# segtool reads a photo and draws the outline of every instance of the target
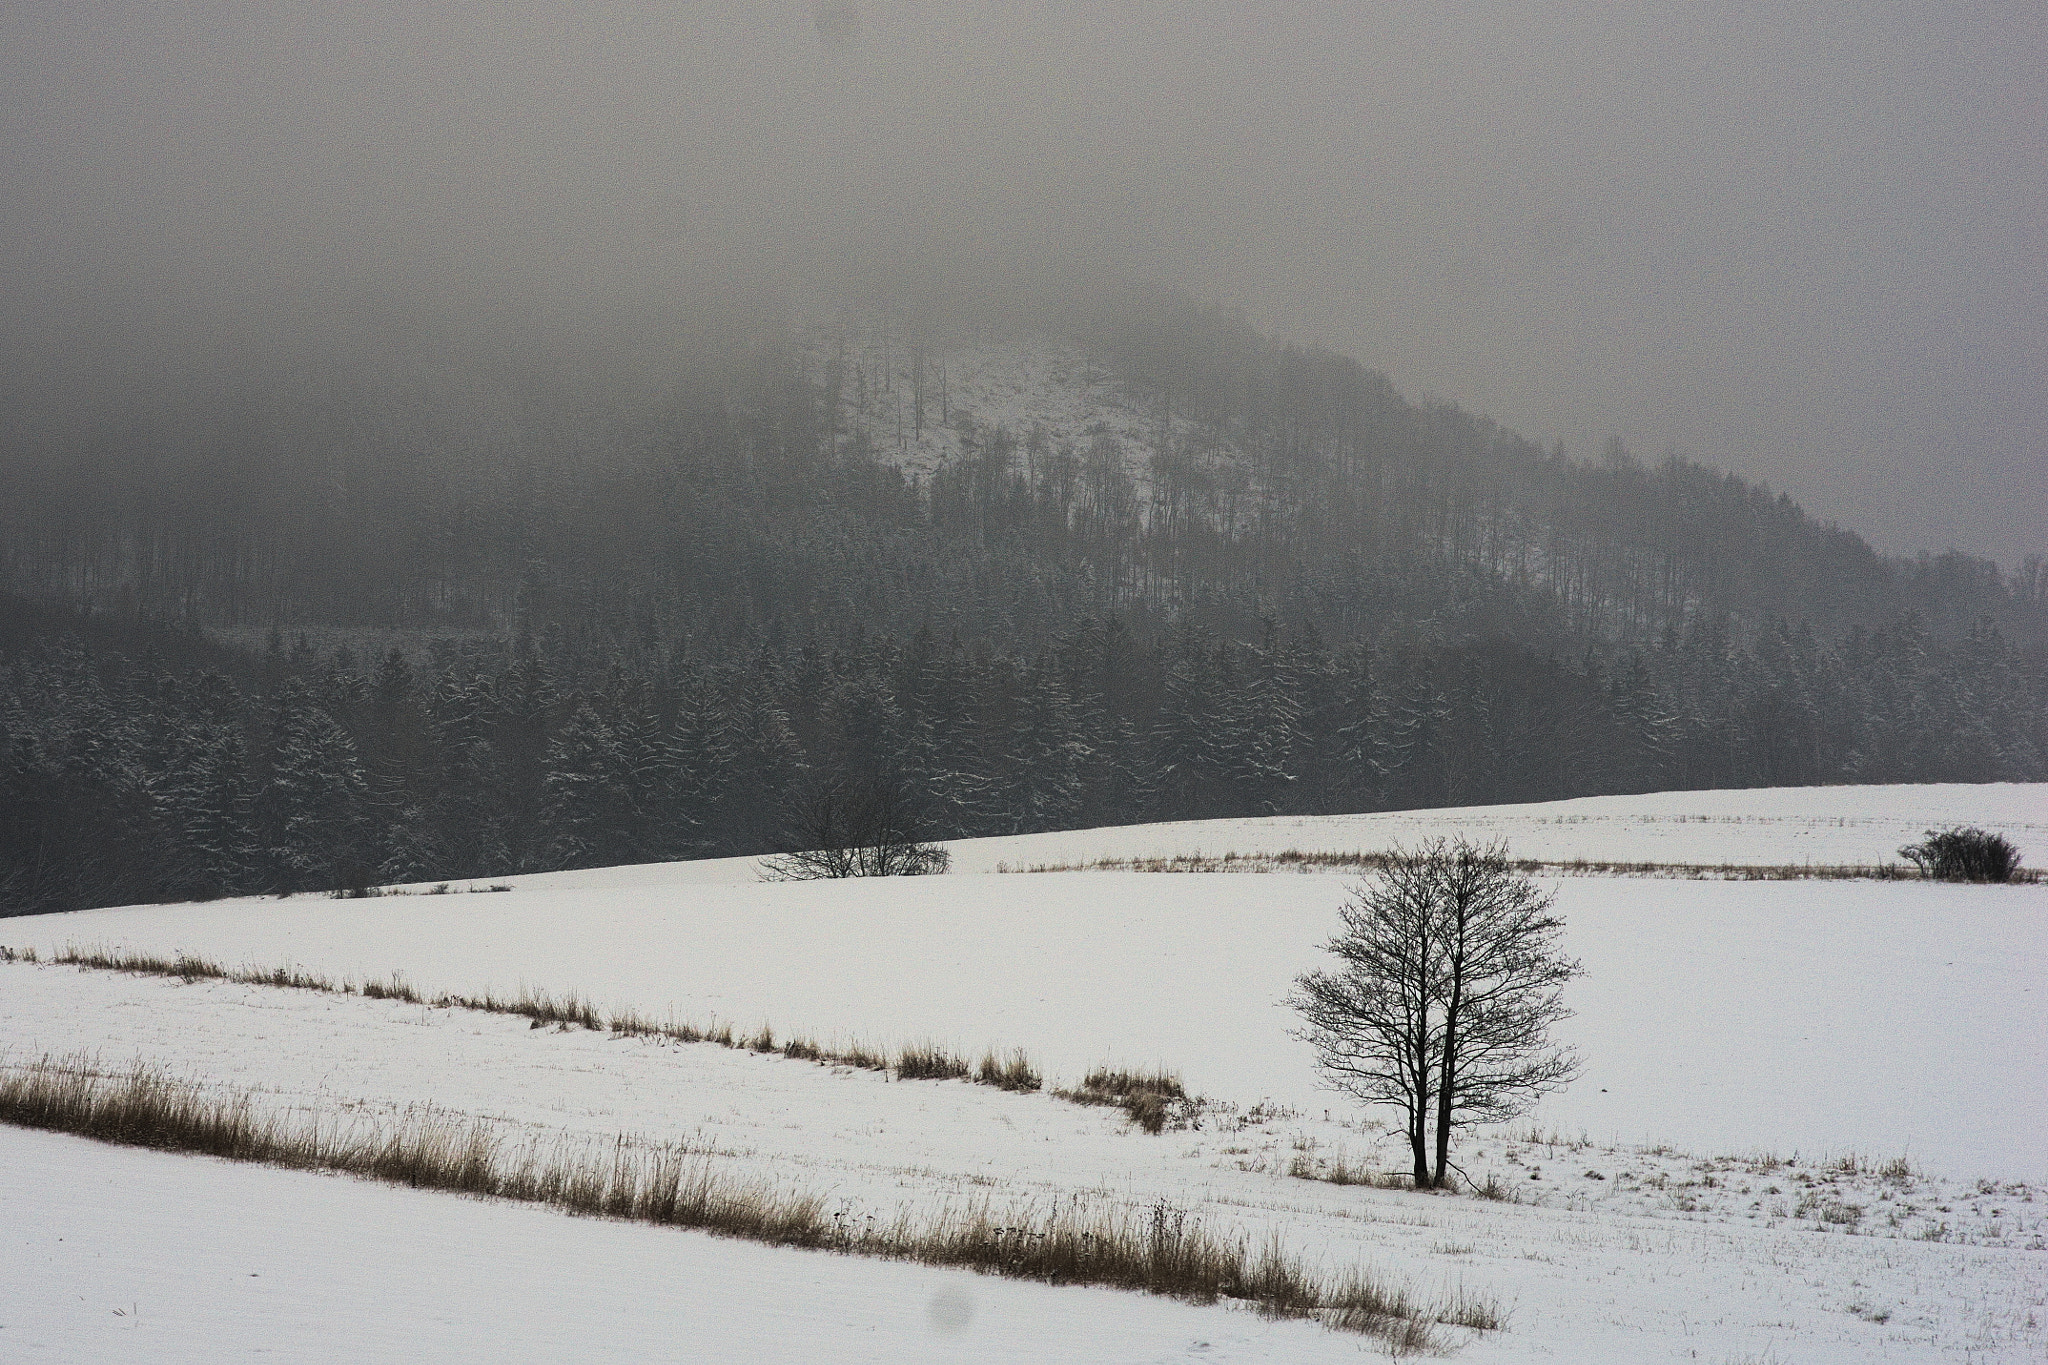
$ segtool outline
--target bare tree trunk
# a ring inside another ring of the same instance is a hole
[[[1446,1184],[1449,1146],[1453,1127],[1456,1069],[1461,1040],[1458,1030],[1462,1001],[1463,974],[1459,951],[1455,949],[1451,972],[1451,996],[1446,1008],[1437,1093],[1437,1120],[1435,1136],[1435,1167],[1433,1177],[1427,1182],[1431,1187],[1442,1188]]]

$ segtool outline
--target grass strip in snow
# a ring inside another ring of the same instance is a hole
[[[1909,864],[1715,864],[1649,861],[1547,860],[1520,858],[1510,860],[1514,870],[1531,875],[1638,877],[1695,880],[1758,881],[1837,880],[1935,881]],[[1273,853],[1207,855],[1198,851],[1175,855],[1106,857],[1089,860],[995,866],[998,873],[1047,873],[1081,871],[1130,871],[1151,873],[1306,872],[1325,870],[1368,872],[1383,870],[1395,855],[1389,852],[1288,849]],[[2006,884],[2036,884],[2048,878],[2048,869],[2016,868]]]
[[[1254,1253],[1243,1240],[1216,1236],[1166,1201],[1147,1208],[1056,1206],[1048,1215],[999,1215],[986,1204],[864,1228],[826,1215],[824,1197],[726,1177],[683,1147],[616,1143],[547,1153],[531,1147],[506,1153],[492,1125],[431,1112],[406,1114],[392,1127],[323,1127],[317,1119],[295,1124],[259,1112],[248,1092],[217,1094],[140,1061],[125,1073],[103,1073],[89,1058],[45,1059],[0,1073],[0,1122],[140,1147],[358,1176],[412,1187],[545,1204],[570,1213],[694,1229],[751,1241],[956,1267],[1051,1284],[1106,1286],[1200,1303],[1239,1301],[1273,1317],[1317,1320],[1332,1329],[1375,1335],[1400,1353],[1441,1347],[1433,1328],[1442,1324],[1492,1331],[1502,1324],[1497,1304],[1463,1291],[1440,1305],[1425,1305],[1359,1269],[1332,1283],[1316,1277],[1276,1239]]]
[[[13,949],[0,944],[0,963],[42,963],[176,978],[186,981],[213,980],[388,999],[440,1008],[457,1008],[529,1018],[532,1027],[579,1027],[631,1036],[657,1037],[681,1043],[709,1043],[827,1065],[895,1073],[899,1080],[964,1079],[1021,1094],[1041,1091],[1044,1077],[1023,1049],[987,1052],[976,1067],[933,1041],[900,1048],[893,1066],[887,1055],[854,1041],[834,1050],[796,1036],[779,1042],[767,1023],[750,1035],[736,1034],[729,1022],[705,1028],[685,1022],[655,1020],[634,1010],[604,1012],[572,990],[560,998],[530,987],[514,998],[451,994],[424,997],[397,972],[384,980],[341,982],[296,968],[232,968],[182,952],[172,957],[106,948],[81,949],[72,945],[44,960],[32,949]],[[1097,1067],[1074,1089],[1054,1089],[1052,1096],[1072,1103],[1119,1107],[1142,1132],[1158,1135],[1177,1112],[1184,1118],[1201,1104],[1187,1094],[1178,1076],[1162,1068],[1147,1072]]]
[[[901,1080],[961,1078],[1011,1091],[1038,1091],[1041,1076],[1021,1049],[999,1058],[991,1052],[977,1071],[936,1043],[922,1043],[901,1049],[893,1067],[887,1055],[855,1041],[838,1048],[826,1048],[807,1038],[791,1037],[779,1041],[766,1023],[752,1034],[737,1034],[729,1022],[705,1026],[671,1020],[657,1020],[631,1009],[605,1012],[573,990],[559,997],[530,987],[514,998],[448,993],[425,997],[400,974],[355,984],[292,968],[232,968],[181,952],[172,957],[106,948],[81,949],[72,945],[44,959],[33,949],[14,949],[0,944],[0,963],[40,963],[175,978],[185,981],[215,980],[399,1001],[437,1008],[463,1009],[528,1018],[532,1027],[583,1028],[632,1036],[657,1037],[680,1043],[708,1043],[835,1066],[895,1073]]]

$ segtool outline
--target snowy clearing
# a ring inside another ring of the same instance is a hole
[[[929,1038],[978,1055],[985,1046],[1020,1046],[1069,1084],[1096,1063],[1172,1066],[1196,1092],[1248,1104],[1264,1098],[1309,1111],[1333,1105],[1282,1001],[1334,929],[1345,882],[1335,877],[1080,873],[582,890],[535,878],[506,893],[339,901],[303,898],[122,909],[20,919],[0,927],[12,946],[116,945],[266,967],[288,963],[359,980],[403,972],[423,993],[517,994],[522,986],[578,992],[606,1008],[892,1045]],[[1993,888],[1866,882],[1717,882],[1565,877],[1557,883],[1568,948],[1589,970],[1566,997],[1578,1014],[1563,1031],[1586,1055],[1585,1077],[1538,1111],[1539,1124],[1604,1142],[1669,1144],[1701,1154],[1758,1150],[1897,1157],[1958,1177],[2048,1178],[2048,1032],[2038,1024],[2048,981],[2048,886]]]
[[[1191,855],[1376,852],[1444,836],[1507,841],[1515,857],[1562,864],[1576,861],[1750,867],[1866,867],[1899,862],[1898,849],[1931,828],[1974,823],[2003,833],[2019,847],[2029,867],[2048,864],[2048,784],[1996,783],[1778,788],[1720,791],[1683,791],[1524,804],[1327,816],[1297,816],[1157,823],[948,842],[956,874]],[[616,887],[711,883],[748,884],[762,879],[760,859],[733,858],[541,874],[555,887]],[[531,888],[535,874],[490,880]]]
[[[502,1362],[514,1360],[759,1362],[1083,1362],[1356,1360],[1359,1345],[1317,1328],[1106,1290],[1049,1287],[941,1270],[718,1240],[705,1235],[568,1217],[535,1208],[107,1146],[72,1138],[0,1127],[0,1162],[16,1177],[0,1188],[0,1274],[10,1289],[0,1309],[0,1359],[86,1365],[204,1365],[245,1356],[289,1362]]]
[[[19,948],[120,947],[366,980],[401,972],[425,995],[576,991],[603,1008],[878,1045],[1025,1046],[1057,1085],[1102,1062],[1175,1068],[1212,1106],[1158,1138],[1136,1132],[1120,1112],[956,1082],[914,1082],[702,1044],[530,1028],[526,1020],[349,995],[0,963],[0,1048],[12,1066],[87,1050],[113,1069],[141,1059],[210,1085],[250,1089],[279,1111],[374,1124],[428,1103],[528,1140],[681,1142],[742,1174],[826,1193],[850,1219],[973,1203],[1030,1210],[1072,1200],[1183,1207],[1208,1226],[1258,1241],[1275,1232],[1326,1270],[1361,1264],[1428,1297],[1468,1290],[1499,1301],[1509,1325],[1457,1348],[1470,1360],[2036,1360],[2048,1352],[2048,1033],[2039,1026],[2048,966],[2048,886],[1974,887],[1871,881],[1715,881],[1565,876],[1553,882],[1587,975],[1570,989],[1585,1076],[1528,1120],[1474,1138],[1461,1164],[1511,1192],[1510,1203],[1329,1182],[1406,1164],[1365,1117],[1321,1089],[1282,999],[1334,928],[1345,876],[992,872],[996,864],[1320,847],[1350,851],[1442,833],[1505,834],[1528,857],[1707,862],[1871,861],[1933,823],[1986,823],[2040,858],[2040,786],[1682,794],[1459,812],[1103,830],[959,844],[951,876],[866,882],[763,884],[747,861],[512,877],[502,893],[250,900],[81,912],[0,923],[0,942]],[[134,1334],[163,1328],[142,1359],[210,1359],[205,1342],[272,1339],[285,1358],[323,1359],[318,1344],[370,1294],[395,1302],[362,1358],[502,1356],[505,1341],[571,1341],[594,1359],[626,1358],[681,1331],[701,1358],[850,1359],[1317,1359],[1362,1342],[1247,1314],[749,1246],[652,1229],[2,1131],[19,1177],[6,1196],[12,1284],[44,1273],[73,1288],[1,1312],[0,1341],[32,1326],[53,1359],[136,1359]],[[277,1311],[198,1286],[192,1236],[310,1269],[330,1255],[351,1265]],[[378,1200],[424,1225],[405,1251],[470,1237],[504,1262],[502,1279],[464,1254],[377,1263]],[[302,1205],[305,1232],[222,1211],[228,1187]],[[970,1333],[937,1339],[924,1304],[957,1283],[980,1305]],[[618,1285],[669,1277],[627,1307],[570,1290],[621,1257]],[[120,1258],[48,1250],[69,1226],[134,1248]],[[123,1294],[142,1307],[150,1284],[161,1315],[113,1316]],[[578,1264],[547,1290],[523,1288],[563,1260]],[[137,1161],[175,1172],[133,1190]]]
[[[138,1055],[256,1092],[277,1110],[373,1125],[423,1105],[500,1125],[511,1140],[679,1141],[744,1177],[830,1194],[836,1215],[856,1220],[983,1201],[1000,1208],[1042,1210],[1057,1201],[1170,1203],[1212,1228],[1260,1242],[1275,1234],[1328,1270],[1360,1264],[1429,1298],[1479,1292],[1509,1310],[1509,1331],[1449,1335],[1472,1360],[1640,1360],[1644,1340],[1682,1341],[1718,1360],[1796,1344],[1798,1360],[1855,1360],[1890,1354],[2025,1359],[2045,1341],[2026,1321],[2048,1294],[2042,1238],[2048,1207],[2033,1190],[1830,1169],[1825,1163],[1700,1162],[1674,1155],[1488,1138],[1470,1154],[1473,1176],[1501,1175],[1520,1203],[1420,1194],[1297,1178],[1370,1151],[1369,1134],[1316,1116],[1222,1108],[1156,1138],[1137,1133],[1114,1112],[957,1082],[908,1082],[709,1045],[668,1045],[585,1030],[534,1030],[516,1018],[303,991],[11,963],[0,1032],[16,1062],[54,1036],[98,1052],[111,1067]]]

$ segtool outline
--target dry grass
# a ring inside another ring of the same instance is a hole
[[[1319,1160],[1312,1151],[1299,1152],[1290,1162],[1287,1173],[1292,1178],[1311,1180],[1342,1186],[1358,1186],[1386,1190],[1411,1190],[1416,1187],[1411,1173],[1376,1169],[1362,1165],[1356,1165],[1340,1150],[1336,1156],[1327,1161]]]
[[[1788,864],[1766,865],[1630,861],[1513,859],[1513,870],[1532,875],[1611,876],[1706,880],[1763,881],[1829,880],[1927,880],[1920,870],[1908,864]],[[1150,857],[1128,857],[996,867],[998,872],[1037,873],[1079,871],[1132,871],[1154,873],[1255,873],[1341,871],[1370,872],[1385,868],[1394,854],[1375,851],[1332,851],[1289,849],[1275,853],[1206,855],[1198,852]],[[2042,869],[2016,869],[2012,875],[2014,883],[2038,883],[2048,876]]]
[[[826,1054],[823,1060],[828,1064],[842,1065],[858,1069],[887,1072],[889,1065],[886,1055],[870,1048],[856,1040],[848,1043],[844,1049]]]
[[[394,973],[385,981],[365,980],[358,989],[365,998],[397,1000],[408,1003],[421,1003],[418,993],[406,982],[401,974]]]
[[[992,1050],[984,1054],[974,1078],[979,1083],[993,1086],[1006,1091],[1024,1093],[1037,1092],[1043,1085],[1042,1076],[1021,1049],[1015,1049],[1006,1054],[999,1054]]]
[[[943,1080],[969,1077],[971,1069],[966,1061],[936,1043],[925,1042],[908,1046],[899,1051],[895,1069],[897,1076],[902,1080],[935,1079]]]
[[[403,1185],[550,1204],[570,1212],[668,1223],[780,1244],[823,1245],[833,1239],[819,1199],[721,1177],[680,1147],[634,1147],[622,1141],[604,1148],[543,1152],[533,1147],[507,1152],[494,1126],[435,1111],[409,1113],[391,1127],[324,1127],[315,1120],[295,1124],[258,1113],[247,1094],[216,1095],[141,1062],[125,1072],[107,1074],[85,1058],[49,1059],[0,1073],[0,1122],[159,1150],[200,1153],[297,1169],[336,1171]]]
[[[1138,1127],[1154,1135],[1162,1133],[1177,1111],[1188,1112],[1192,1104],[1178,1075],[1162,1068],[1149,1071],[1097,1067],[1086,1076],[1078,1089],[1054,1091],[1057,1097],[1081,1104],[1110,1105],[1122,1108]]]
[[[182,952],[172,956],[121,949],[68,947],[44,959],[33,948],[17,949],[0,946],[0,962],[46,963],[196,981],[215,980],[313,991],[528,1018],[532,1027],[580,1028],[687,1043],[704,1043],[861,1070],[895,1071],[901,1080],[967,1078],[1015,1092],[1040,1090],[1041,1076],[1022,1050],[985,1058],[979,1071],[934,1042],[904,1047],[893,1064],[887,1055],[855,1040],[840,1048],[822,1047],[810,1039],[793,1039],[780,1044],[766,1022],[751,1034],[737,1034],[729,1020],[705,1026],[674,1020],[656,1020],[632,1008],[604,1013],[573,990],[559,996],[529,986],[512,998],[446,993],[425,997],[399,973],[357,984],[336,981],[295,967],[232,968]]]
[[[1425,1308],[1357,1271],[1331,1285],[1315,1277],[1275,1239],[1254,1254],[1242,1240],[1215,1236],[1177,1207],[1163,1202],[1139,1212],[1120,1206],[999,1216],[986,1205],[858,1228],[825,1216],[825,1198],[719,1174],[704,1155],[676,1146],[647,1147],[625,1141],[544,1151],[532,1145],[509,1150],[494,1125],[434,1111],[406,1114],[389,1127],[324,1127],[316,1120],[289,1122],[258,1110],[247,1093],[216,1094],[141,1062],[125,1072],[105,1073],[87,1058],[49,1059],[0,1070],[0,1122],[165,1151],[201,1153],[304,1170],[334,1171],[406,1186],[546,1204],[571,1213],[691,1228],[768,1244],[821,1248],[1053,1283],[1117,1287],[1202,1303],[1237,1300],[1274,1316],[1319,1320],[1333,1329],[1377,1335],[1398,1351],[1432,1348],[1431,1326],[1446,1322],[1486,1330],[1499,1326],[1498,1309],[1461,1293],[1443,1305]]]

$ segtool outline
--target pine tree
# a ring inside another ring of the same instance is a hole
[[[296,677],[288,679],[271,701],[268,780],[256,798],[257,829],[262,855],[273,885],[280,890],[364,887],[382,861],[375,850],[371,794],[356,747],[346,732],[315,703],[307,686]]]

